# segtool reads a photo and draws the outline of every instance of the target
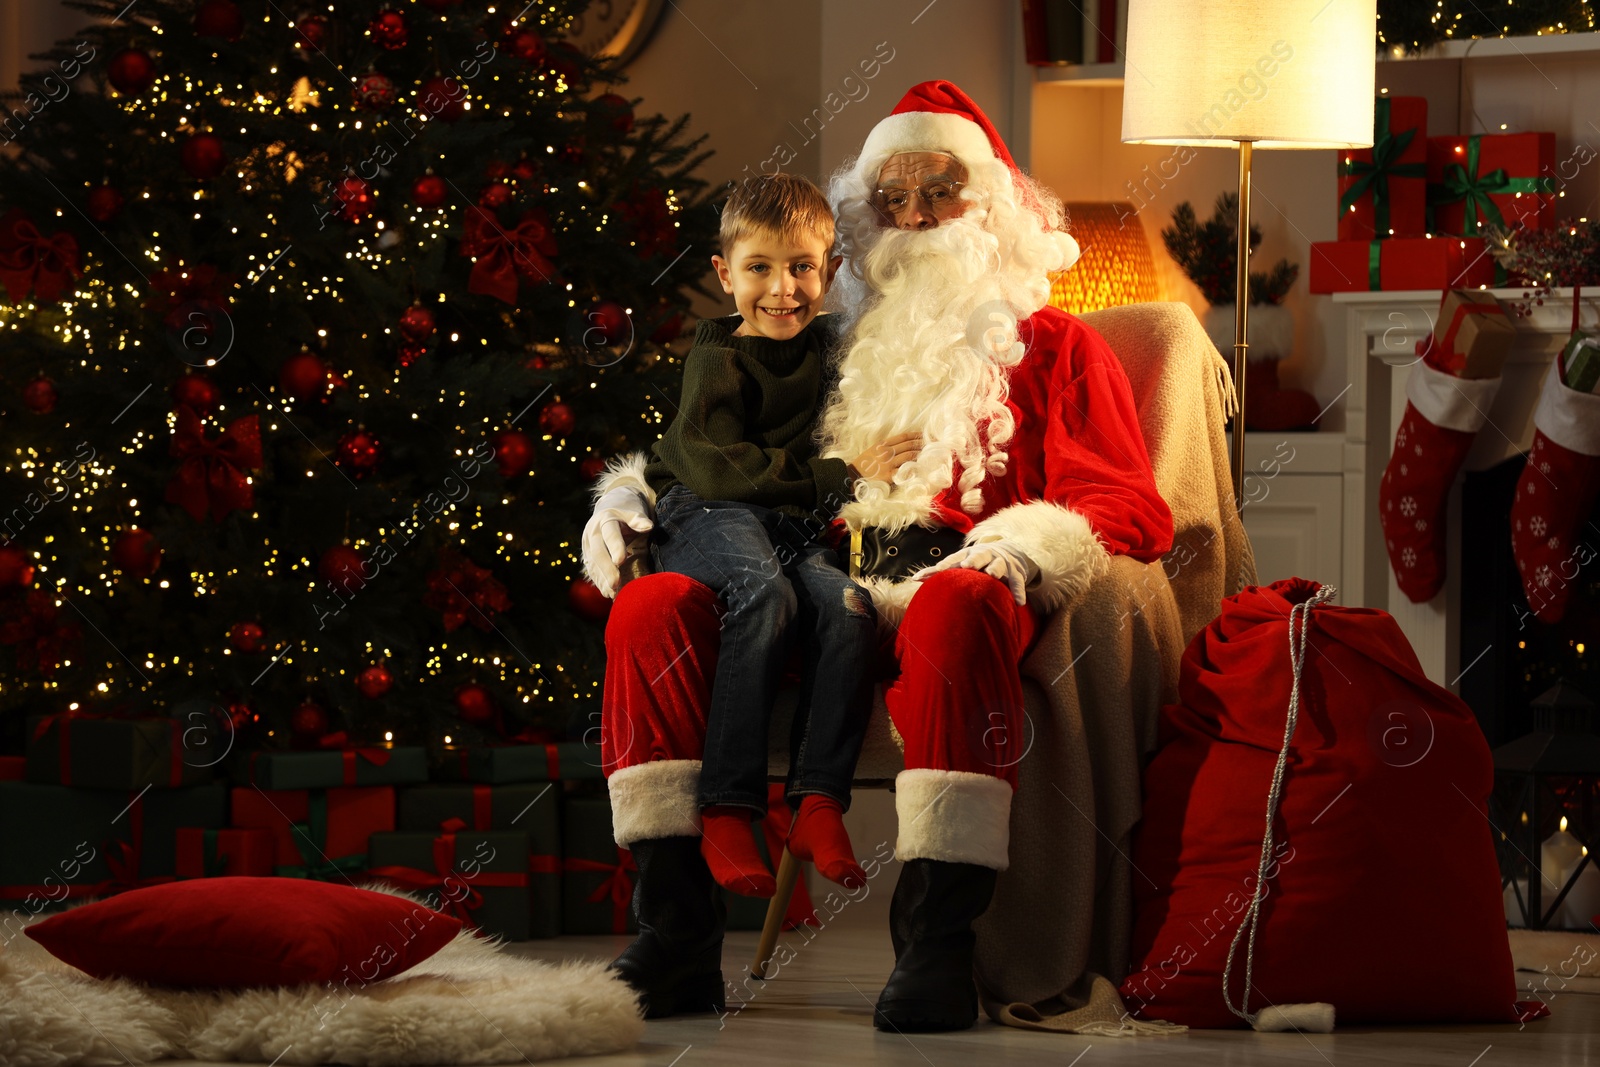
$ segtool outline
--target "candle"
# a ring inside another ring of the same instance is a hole
[[[1541,850],[1541,881],[1542,907],[1546,910],[1587,855],[1587,849],[1567,830],[1568,820],[1563,815],[1558,831],[1544,841]],[[1550,925],[1554,927],[1587,928],[1593,916],[1600,911],[1600,873],[1591,859],[1567,895],[1562,907],[1551,918]]]

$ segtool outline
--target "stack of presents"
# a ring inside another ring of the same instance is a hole
[[[1506,285],[1506,274],[1488,250],[1489,228],[1547,230],[1555,227],[1555,133],[1531,132],[1452,136],[1427,136],[1427,101],[1422,97],[1382,96],[1375,101],[1374,147],[1341,152],[1338,164],[1338,240],[1312,244],[1309,283],[1311,293],[1478,288]]]
[[[0,757],[0,909],[29,914],[167,881],[228,876],[276,876],[393,887],[414,892],[483,933],[509,940],[636,932],[631,906],[635,869],[630,853],[615,844],[598,746],[574,742],[449,747],[432,765],[423,747],[389,746],[242,753],[211,767],[185,744],[185,725],[177,719],[54,715],[29,720],[26,756]],[[728,895],[729,928],[760,929],[768,901]],[[787,832],[787,808],[778,785],[764,837],[773,857]],[[812,910],[801,883],[785,925],[808,921]]]

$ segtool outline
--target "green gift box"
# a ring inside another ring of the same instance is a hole
[[[399,790],[397,826],[402,831],[437,831],[450,820],[459,819],[474,831],[515,831],[528,835],[530,904],[529,937],[538,938],[558,937],[561,931],[561,827],[558,803],[561,790],[553,782],[508,785],[432,784]]]
[[[264,789],[278,790],[409,784],[428,780],[426,750],[420,746],[372,746],[305,752],[253,752],[248,755],[245,768],[247,781]]]
[[[128,790],[90,789],[19,782],[0,782],[0,899],[25,902],[25,910],[38,911],[49,904],[89,896],[102,896],[173,877],[176,869],[176,834],[179,827],[220,828],[227,822],[226,790],[219,784],[160,790]]]
[[[1564,349],[1562,359],[1563,376],[1561,381],[1569,388],[1579,392],[1590,393],[1600,392],[1600,335],[1592,335],[1579,331],[1575,331]]]
[[[454,829],[436,833],[398,831],[373,834],[369,841],[369,876],[426,896],[435,908],[453,915],[484,932],[511,940],[528,940],[530,927],[528,835],[517,831],[468,831],[460,820],[453,820]]]
[[[637,925],[631,906],[635,869],[631,854],[614,842],[609,798],[567,798],[563,809],[562,930],[568,934],[637,933]]]
[[[26,779],[33,783],[113,789],[140,789],[146,786],[169,787],[204,784],[212,780],[213,749],[196,734],[188,738],[182,724],[170,718],[124,718],[61,714],[29,717]],[[188,739],[196,742],[192,752],[185,743]]]
[[[572,780],[601,780],[605,777],[598,745],[581,742],[560,742],[545,744],[484,745],[451,746],[446,748],[444,761],[440,767],[438,777],[445,780],[501,784],[518,782]]]

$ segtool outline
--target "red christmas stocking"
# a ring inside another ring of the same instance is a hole
[[[1408,402],[1379,491],[1379,515],[1392,568],[1401,591],[1413,602],[1425,602],[1437,594],[1445,579],[1445,511],[1451,487],[1478,430],[1483,426],[1502,379],[1498,378],[1461,379],[1420,362],[1413,367],[1407,382]]]
[[[1546,378],[1534,417],[1535,433],[1532,449],[1518,483],[1511,511],[1513,550],[1530,607],[1541,621],[1553,624],[1561,619],[1579,568],[1595,556],[1583,529],[1600,495],[1600,395],[1576,391],[1562,383],[1558,367],[1553,365]]]

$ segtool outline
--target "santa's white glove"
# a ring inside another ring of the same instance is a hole
[[[1010,590],[1016,603],[1020,605],[1026,604],[1026,587],[1040,576],[1035,563],[1015,543],[1002,540],[996,540],[966,546],[944,558],[940,563],[917,572],[911,576],[912,580],[919,581],[936,572],[958,567],[983,571],[1004,582]]]
[[[619,587],[620,569],[629,557],[642,551],[648,542],[648,533],[654,528],[647,500],[636,488],[619,486],[600,496],[582,534],[582,552],[585,566],[590,578],[602,594],[609,598],[614,597]]]

